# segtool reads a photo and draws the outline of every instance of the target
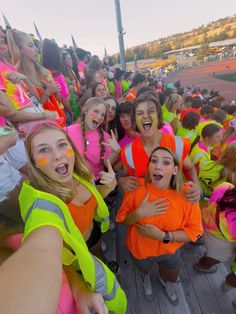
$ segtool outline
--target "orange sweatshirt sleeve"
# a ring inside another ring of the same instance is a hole
[[[189,154],[191,148],[191,144],[189,139],[187,138],[182,138],[183,144],[184,144],[183,151],[183,156],[182,160],[184,161],[185,159]]]
[[[135,207],[134,196],[134,192],[127,192],[124,197],[120,208],[118,211],[116,218],[116,222],[123,222],[128,214],[136,209]]]
[[[200,209],[199,204],[190,204],[190,203],[186,201],[187,210],[186,211],[186,222],[183,228],[183,229],[191,241],[195,242],[203,233],[202,218],[201,210]]]

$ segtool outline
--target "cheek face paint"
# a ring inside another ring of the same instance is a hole
[[[88,114],[89,119],[93,120],[97,118],[97,115],[94,113],[89,113],[89,116]]]
[[[150,116],[151,122],[152,120],[152,125],[155,127],[159,126],[158,125],[158,123],[157,114],[155,113],[151,113]]]
[[[136,119],[136,125],[138,130],[140,131],[142,128],[142,117],[136,117],[135,121]]]
[[[167,166],[163,168],[163,172],[167,174],[173,174],[173,170],[174,171],[172,167],[171,166]]]
[[[155,170],[156,166],[156,164],[150,163],[149,166],[149,172],[151,172]]]
[[[49,157],[43,156],[41,157],[40,157],[35,161],[37,165],[42,166],[46,165],[49,161],[48,158]]]
[[[67,157],[72,157],[74,154],[74,152],[72,148],[68,148],[65,153]]]

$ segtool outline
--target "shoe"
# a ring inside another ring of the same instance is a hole
[[[159,280],[162,285],[163,286],[168,299],[169,299],[169,300],[173,305],[177,305],[179,302],[178,296],[175,291],[173,285],[174,287],[174,284],[170,282],[163,280],[159,275]]]
[[[153,292],[152,285],[150,277],[150,273],[146,274],[142,274],[142,280],[144,289],[144,293],[147,300],[152,300],[153,298]]]
[[[214,273],[217,271],[217,267],[218,266],[214,265],[209,268],[204,268],[199,266],[198,263],[194,263],[196,264],[193,264],[194,269],[198,272],[203,273]]]
[[[110,270],[116,275],[120,275],[121,273],[121,269],[119,263],[118,263],[115,261],[106,261],[105,263]]]
[[[226,283],[228,282],[224,281],[221,285],[221,289],[223,292],[227,292],[235,288],[236,288],[236,287],[232,286]],[[236,305],[235,301],[234,302]]]

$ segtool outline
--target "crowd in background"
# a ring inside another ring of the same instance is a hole
[[[126,297],[116,278],[120,268],[118,262],[107,260],[104,254],[106,246],[100,235],[122,222],[127,225],[126,245],[136,266],[142,274],[144,293],[149,301],[154,296],[149,272],[155,263],[159,263],[159,279],[170,302],[174,305],[179,303],[175,283],[179,275],[181,262],[180,247],[187,242],[204,242],[206,253],[193,267],[199,272],[216,272],[218,262],[232,262],[230,271],[222,285],[223,292],[236,287],[236,262],[234,262],[236,249],[236,142],[236,102],[227,104],[219,91],[201,89],[197,86],[182,86],[181,81],[166,84],[161,80],[141,71],[129,72],[123,71],[118,67],[110,67],[106,61],[81,48],[60,48],[55,41],[47,39],[40,41],[24,32],[9,28],[5,31],[1,26],[0,34],[0,213],[15,226],[14,235],[10,235],[6,227],[1,229],[2,273],[0,292],[0,299],[5,301],[5,314],[12,305],[12,299],[23,304],[24,292],[28,303],[24,313],[32,313],[31,307],[39,306],[39,313],[49,313],[54,310],[58,313],[105,313],[109,310],[121,314],[126,311]],[[114,223],[109,217],[109,205],[122,195],[123,199]],[[32,292],[30,288],[34,280],[39,280],[39,286]],[[12,288],[13,283],[17,286],[9,296],[5,287]],[[30,254],[32,247],[38,255],[36,259]],[[29,269],[28,276],[21,276],[25,269]],[[48,289],[43,289],[45,280],[48,280]],[[26,290],[20,289],[22,282],[27,286]],[[42,291],[45,303],[38,296]],[[18,284],[13,281],[15,277],[20,277]]]

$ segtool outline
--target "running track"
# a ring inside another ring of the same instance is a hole
[[[211,89],[218,90],[225,98],[224,105],[234,100],[236,101],[236,83],[217,79],[213,76],[216,75],[226,73],[236,72],[236,59],[226,60],[222,61],[212,62],[198,66],[182,70],[173,74],[173,75],[166,80],[168,82],[174,82],[181,79],[181,84],[186,87],[189,86],[194,86],[208,89],[209,92]]]

